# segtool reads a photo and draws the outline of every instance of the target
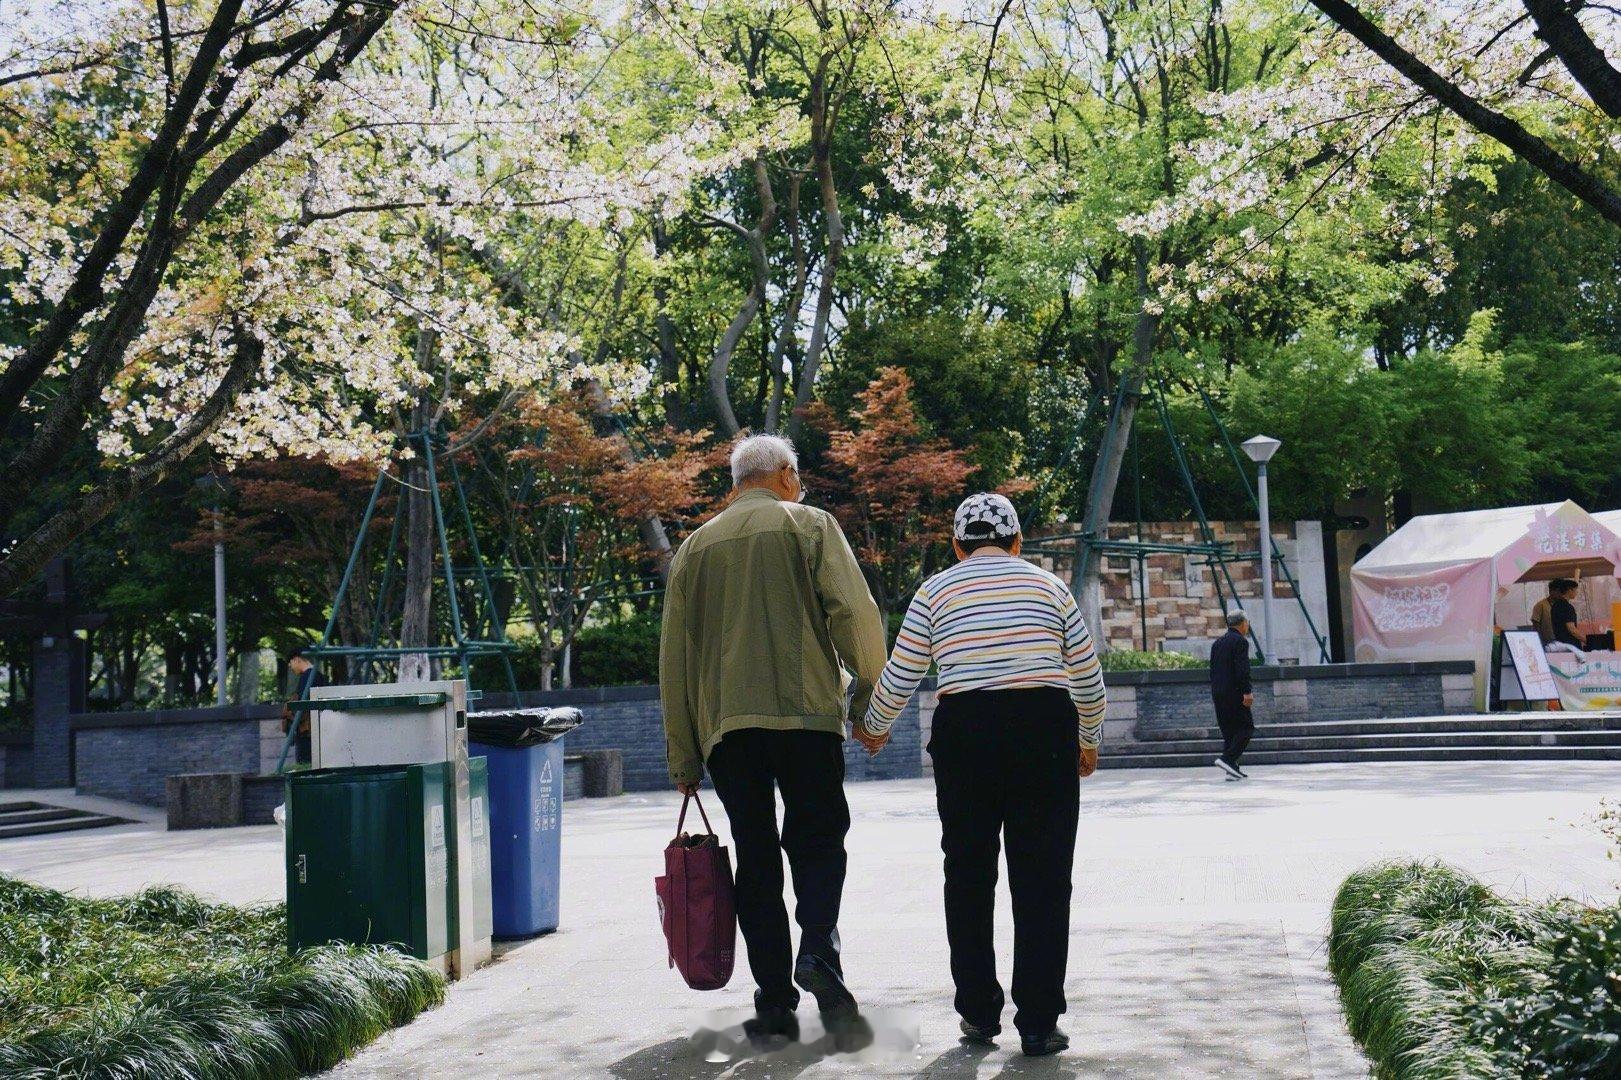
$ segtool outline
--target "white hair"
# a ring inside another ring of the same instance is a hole
[[[740,486],[748,480],[768,475],[787,465],[797,470],[798,464],[797,454],[792,443],[784,438],[772,435],[755,435],[739,439],[733,447],[730,458],[730,464],[734,487]]]

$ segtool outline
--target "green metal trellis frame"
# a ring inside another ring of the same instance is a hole
[[[1125,557],[1134,561],[1138,586],[1141,629],[1145,649],[1147,644],[1145,569],[1147,559],[1153,554],[1175,554],[1198,559],[1211,569],[1213,583],[1224,612],[1228,607],[1229,594],[1236,604],[1239,595],[1227,564],[1271,556],[1288,582],[1324,663],[1332,662],[1327,640],[1316,626],[1297,583],[1273,537],[1254,553],[1234,551],[1233,545],[1217,541],[1202,502],[1183,443],[1170,416],[1163,373],[1157,373],[1148,388],[1199,527],[1201,543],[1183,544],[1142,541],[1140,474],[1136,494],[1137,540],[1116,540],[1081,532],[1045,536],[1043,545],[1027,545],[1026,550],[1034,554],[1071,555],[1076,559],[1075,582],[1083,581],[1092,559],[1107,556]],[[1259,511],[1255,493],[1237,450],[1206,392],[1201,387],[1199,393],[1243,482],[1251,503]],[[1124,377],[1109,409],[1108,430],[1117,428],[1129,378]],[[1266,663],[1267,659],[1252,626],[1250,636],[1259,659]],[[1132,454],[1134,469],[1140,472],[1134,423]],[[1081,422],[1083,427],[1090,421],[1097,398],[1090,401]],[[1047,544],[1074,542],[1073,552]]]
[[[438,449],[447,444],[444,434],[434,431],[417,431],[406,436],[406,444],[422,454],[445,598],[448,644],[404,645],[396,635],[387,640],[402,522],[406,516],[402,505],[394,514],[368,643],[357,645],[333,645],[340,611],[351,589],[385,485],[391,477],[386,467],[380,470],[364,512],[320,642],[304,652],[318,663],[322,659],[356,662],[368,679],[377,677],[381,665],[414,656],[457,660],[471,686],[473,659],[499,655],[510,691],[518,691],[511,656],[519,647],[507,639],[478,542],[459,469],[453,456],[447,458],[451,485],[472,561],[471,573],[459,573],[452,561],[449,536],[439,486]],[[476,585],[473,634],[488,633],[487,637],[469,636],[458,592],[458,576]],[[290,722],[276,770],[282,772],[301,724]],[[308,678],[298,694],[298,701],[308,701]]]

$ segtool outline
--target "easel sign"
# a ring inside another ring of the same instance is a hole
[[[1518,693],[1512,693],[1505,677],[1499,696],[1503,700],[1544,701],[1559,701],[1559,692],[1539,634],[1533,630],[1506,630],[1503,634],[1506,655],[1511,659],[1511,665],[1505,663],[1503,675],[1508,676],[1511,670],[1518,685]]]

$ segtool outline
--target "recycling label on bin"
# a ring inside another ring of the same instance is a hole
[[[430,847],[435,848],[445,848],[445,832],[444,809],[442,805],[435,805],[430,808],[429,820],[430,830]]]
[[[532,828],[535,833],[556,830],[559,825],[559,801],[551,790],[541,791],[533,805]]]
[[[470,801],[470,812],[471,834],[474,839],[483,838],[485,831],[485,822],[484,801],[483,797],[473,797]]]

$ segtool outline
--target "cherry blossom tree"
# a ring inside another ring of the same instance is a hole
[[[1621,71],[1612,58],[1621,48],[1621,20],[1611,5],[1574,0],[1476,0],[1460,5],[1439,6],[1398,0],[1310,0],[1315,8],[1435,105],[1448,110],[1474,130],[1497,141],[1614,224],[1621,226],[1621,187],[1603,161],[1621,131]]]
[[[0,354],[0,429],[5,462],[0,523],[12,538],[0,552],[0,594],[14,590],[65,544],[206,444],[223,460],[283,452],[384,460],[404,434],[461,424],[463,436],[568,371],[574,328],[560,304],[538,311],[504,304],[476,253],[504,231],[547,220],[599,233],[686,194],[697,175],[730,162],[704,159],[710,129],[700,122],[651,141],[626,135],[592,77],[617,46],[608,27],[574,16],[566,6],[331,0],[223,0],[170,5],[110,4],[66,37],[50,31],[59,3],[42,9],[39,34],[22,36],[0,68],[12,144],[29,146],[0,163],[18,196],[8,206],[0,258],[12,276],[4,303],[26,340]],[[66,447],[93,434],[105,461],[89,489],[37,503]]]

